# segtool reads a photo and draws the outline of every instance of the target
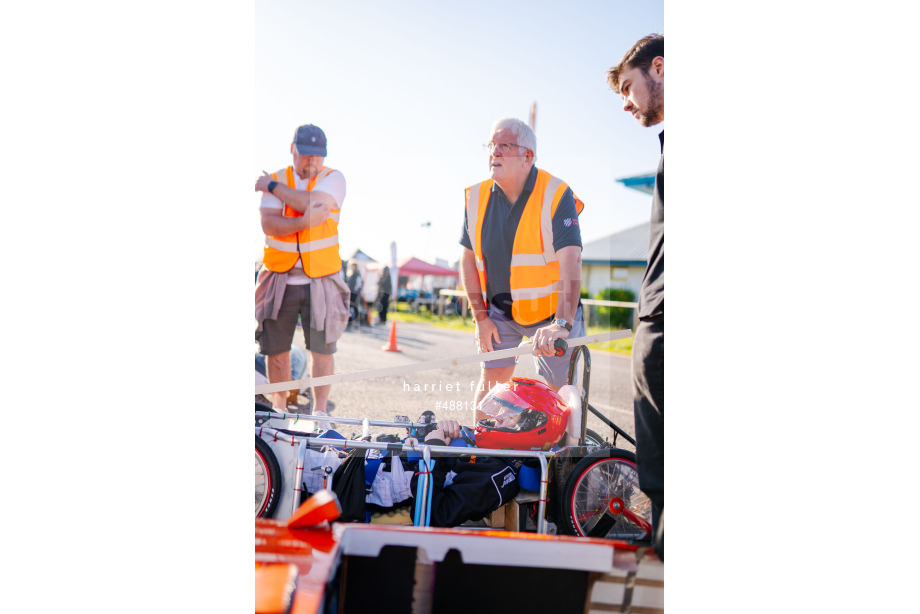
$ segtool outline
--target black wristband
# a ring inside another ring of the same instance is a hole
[[[273,193],[273,191],[278,184],[278,182],[273,180],[269,182],[268,187],[268,191],[269,193]]]

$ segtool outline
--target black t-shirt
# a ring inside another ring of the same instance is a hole
[[[644,317],[663,314],[664,310],[664,156],[663,152],[664,132],[659,134],[662,154],[657,172],[653,196],[651,217],[648,265],[642,283],[640,292],[638,312],[639,317]]]
[[[492,189],[482,226],[482,246],[487,278],[486,298],[489,302],[503,311],[507,316],[511,317],[510,270],[513,244],[516,232],[526,204],[533,190],[537,175],[537,169],[534,165],[531,170],[522,192],[515,203],[511,204],[497,183],[493,183]],[[556,251],[569,246],[582,247],[579,223],[572,190],[568,187],[558,205],[552,220],[553,232],[553,247]],[[467,249],[473,249],[468,230],[467,217],[465,213],[460,242]]]

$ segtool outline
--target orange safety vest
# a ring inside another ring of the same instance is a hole
[[[280,237],[266,235],[263,259],[263,264],[270,270],[280,273],[290,271],[300,258],[307,275],[312,278],[323,277],[340,271],[342,266],[338,248],[338,225],[340,209],[331,209],[331,217],[320,224],[286,236]],[[316,177],[309,179],[306,190],[311,192],[318,181],[329,175],[334,169],[323,167]],[[292,189],[296,189],[293,166],[286,168],[286,184]],[[282,215],[286,217],[300,217],[305,215],[285,204]],[[278,182],[278,173],[273,173],[272,178]]]
[[[530,325],[555,315],[558,297],[559,263],[553,244],[552,218],[563,195],[568,187],[566,183],[544,171],[538,169],[535,185],[525,206],[513,243],[510,273],[513,319],[521,325]],[[482,237],[482,226],[493,183],[490,179],[466,189],[468,232],[473,248],[483,298],[486,302],[486,274],[481,241]],[[579,215],[584,207],[584,203],[575,197],[576,210]]]

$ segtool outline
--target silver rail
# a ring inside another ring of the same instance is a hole
[[[409,429],[414,428],[422,428],[430,425],[428,423],[424,423],[378,420],[371,420],[359,418],[342,418],[330,416],[317,416],[310,414],[287,413],[262,411],[254,411],[255,417],[268,418],[279,420],[286,420],[293,419],[307,421],[325,421],[340,424],[360,425],[363,427],[366,421],[368,426],[403,428]]]
[[[306,449],[319,449],[328,446],[345,450],[349,448],[364,449],[373,449],[398,452],[415,452],[427,460],[433,455],[477,456],[513,458],[539,458],[541,472],[537,530],[539,534],[546,534],[545,505],[547,498],[548,472],[548,459],[556,456],[554,451],[529,451],[428,445],[411,439],[402,443],[374,442],[292,435],[270,427],[257,426],[254,433],[258,436],[267,436],[292,444],[301,444],[298,453],[298,465],[295,475],[295,494],[292,514],[299,506],[299,485],[302,480],[302,474]],[[426,519],[430,502],[427,498],[427,482],[418,479],[416,497],[422,497],[422,506],[420,518]],[[402,427],[408,424],[400,422],[392,424]],[[419,477],[428,480],[429,475],[423,475]],[[359,418],[356,423],[363,423]],[[428,426],[422,423],[417,426]]]

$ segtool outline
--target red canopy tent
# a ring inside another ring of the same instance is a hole
[[[430,264],[413,257],[408,257],[396,262],[400,276],[419,275],[426,275],[452,277],[459,277],[458,272],[451,269]],[[386,263],[375,262],[367,264],[367,270],[382,270]]]

